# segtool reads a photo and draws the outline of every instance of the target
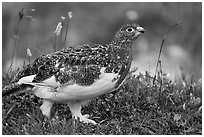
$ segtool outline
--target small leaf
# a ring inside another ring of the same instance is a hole
[[[174,117],[174,121],[179,121],[181,119],[181,115],[179,114],[175,114]]]

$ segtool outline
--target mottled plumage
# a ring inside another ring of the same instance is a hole
[[[140,33],[144,32],[143,28],[136,24],[128,24],[122,26],[116,34],[111,43],[102,45],[98,44],[90,45],[86,45],[86,44],[75,47],[69,47],[60,51],[45,55],[43,55],[38,58],[33,62],[22,69],[17,73],[13,84],[6,86],[3,90],[3,96],[18,90],[28,87],[32,88],[35,95],[41,98],[45,99],[41,109],[43,113],[48,116],[50,115],[50,110],[54,102],[68,102],[72,112],[75,117],[79,117],[81,121],[95,123],[94,121],[89,119],[81,115],[81,106],[90,99],[95,97],[117,89],[124,80],[130,68],[132,60],[132,56],[131,49],[133,43]]]

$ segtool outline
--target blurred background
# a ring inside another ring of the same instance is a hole
[[[187,76],[192,77],[194,81],[201,79],[202,69],[202,2],[186,3],[182,2],[176,3],[158,3],[160,2],[152,3],[125,3],[127,2],[119,3],[104,2],[88,3],[7,3],[3,2],[2,7],[2,60],[3,72],[7,71],[11,63],[16,38],[19,38],[18,48],[17,49],[14,58],[15,58],[13,66],[14,69],[22,65],[24,61],[28,63],[29,59],[32,61],[42,54],[53,52],[53,46],[52,41],[54,37],[54,33],[56,26],[61,19],[61,16],[67,17],[68,12],[73,12],[73,17],[70,21],[66,46],[75,46],[81,44],[103,44],[110,43],[116,32],[121,25],[128,23],[137,23],[146,29],[146,33],[140,36],[133,45],[133,53],[134,59],[132,67],[138,67],[138,71],[136,73],[148,71],[152,74],[154,74],[159,51],[163,36],[167,32],[169,28],[176,24],[180,20],[182,20],[182,24],[178,26],[168,34],[168,36],[165,41],[161,57],[163,71],[167,73],[170,78],[174,80],[180,76],[182,70]],[[19,12],[23,7],[24,11],[24,17],[19,26],[18,37],[17,34],[17,28],[19,20]],[[27,48],[29,48],[33,56],[28,57],[27,52]],[[60,49],[64,47],[58,46],[57,49]]]

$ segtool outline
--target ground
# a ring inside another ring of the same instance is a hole
[[[42,100],[36,97],[29,92],[12,95],[3,99],[2,116],[2,134],[6,135],[11,134],[33,134],[37,135],[42,134],[63,134],[61,135],[70,134],[87,135],[96,134],[102,134],[109,135],[107,134],[121,135],[125,134],[153,135],[169,135],[202,134],[202,86],[201,81],[194,83],[191,81],[187,82],[184,78],[179,80],[181,81],[173,82],[165,75],[161,78],[153,79],[147,71],[146,74],[140,74],[136,76],[131,75],[121,87],[117,91],[98,97],[90,102],[90,104],[82,109],[82,114],[90,114],[91,119],[95,120],[99,124],[95,125],[82,123],[77,120],[72,120],[71,113],[67,104],[55,104],[52,110],[52,118],[50,119],[43,116],[39,108]],[[9,82],[9,75],[3,75],[3,86]]]

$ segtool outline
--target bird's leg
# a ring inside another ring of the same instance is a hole
[[[50,114],[52,106],[54,103],[52,101],[44,99],[43,102],[43,103],[40,107],[41,110],[43,115],[48,116],[46,117],[50,118]]]
[[[82,107],[80,102],[70,102],[69,105],[71,111],[73,116],[76,120],[78,117],[80,121],[86,123],[91,123],[95,125],[96,124],[97,124],[94,120],[88,119],[89,115],[88,114],[84,115],[81,114],[81,107]]]

